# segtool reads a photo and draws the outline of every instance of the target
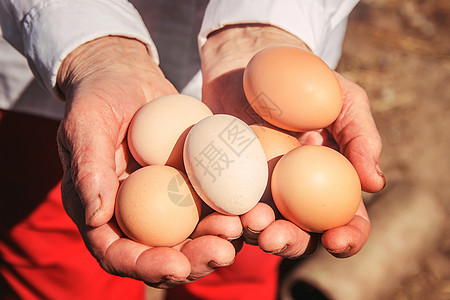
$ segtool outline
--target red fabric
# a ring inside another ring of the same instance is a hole
[[[181,299],[186,300],[243,300],[253,299],[264,300],[272,300],[277,299],[278,268],[281,258],[271,254],[264,253],[259,247],[245,244],[242,250],[237,255],[234,263],[230,266],[217,269],[209,275],[192,283],[186,285],[175,287],[167,292],[166,300],[177,300]]]
[[[86,248],[75,226],[63,209],[60,193],[60,180],[62,172],[57,154],[56,139],[57,122],[22,114],[0,111],[0,299],[84,299],[144,299],[144,286],[141,282],[111,275],[102,270]],[[245,299],[274,300],[276,296],[279,257],[263,253],[258,247],[245,245],[232,266],[218,269],[210,275],[195,282],[169,290],[167,296],[167,300],[188,300],[195,299],[234,300]]]
[[[144,285],[137,281],[111,275],[102,270],[86,248],[75,226],[63,209],[60,194],[60,180],[62,172],[57,154],[56,139],[57,122],[22,114],[0,111],[0,259],[0,299],[144,299]]]

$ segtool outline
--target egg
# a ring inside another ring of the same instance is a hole
[[[266,124],[254,124],[249,126],[253,130],[261,144],[265,153],[268,164],[268,174],[269,172],[268,183],[266,189],[260,201],[266,203],[270,203],[272,198],[271,191],[271,177],[275,166],[281,157],[285,154],[291,150],[300,146],[300,143],[297,138],[279,129]]]
[[[231,115],[218,114],[206,118],[198,122],[189,132],[185,142],[184,151],[184,161],[187,174],[190,181],[201,199],[213,209],[223,214],[238,215],[245,213],[255,206],[260,199],[266,187],[268,178],[268,169],[264,151],[255,134],[248,125],[241,120]]]
[[[291,150],[301,145],[297,138],[277,128],[264,124],[254,124],[249,126],[256,135],[261,144],[266,156],[267,161],[277,158],[285,154]]]
[[[136,161],[142,166],[155,165],[168,165],[183,171],[184,169],[183,160],[182,156],[184,143],[187,133],[192,126],[203,118],[213,115],[210,109],[202,102],[195,98],[181,94],[173,94],[159,97],[146,104],[139,109],[134,116],[128,129],[127,138],[129,149]]]
[[[271,186],[274,203],[284,217],[306,231],[320,233],[329,229],[347,224],[355,214],[361,201],[361,186],[358,175],[351,163],[340,153],[330,148],[324,146],[306,145],[291,150],[280,159],[273,171]]]
[[[273,46],[262,50],[252,57],[245,69],[243,77],[243,86],[246,97],[251,107],[266,121],[280,128],[291,131],[304,132],[324,128],[335,121],[341,110],[343,101],[339,83],[332,69],[316,55],[299,47],[289,46]]]
[[[185,240],[194,230],[199,220],[201,205],[201,201],[188,182],[185,174],[171,166],[155,165],[143,167],[134,172],[123,181],[119,188],[116,199],[115,216],[119,226],[126,236],[135,241],[150,246],[173,246]]]

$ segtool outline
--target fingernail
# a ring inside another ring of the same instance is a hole
[[[86,204],[85,209],[85,220],[87,225],[89,225],[92,219],[101,209],[101,202],[99,198],[93,198]]]
[[[377,163],[376,168],[376,170],[380,177],[381,176],[383,180],[383,185],[382,190],[386,185],[387,181],[386,178],[379,165]]]
[[[246,235],[244,235],[245,242],[252,245],[257,245],[258,243],[258,238],[261,231],[257,231],[250,228],[251,227],[246,227]]]
[[[227,266],[231,265],[234,261],[234,260],[229,263],[222,264],[217,262],[213,260],[211,260],[208,264],[209,267],[214,269]]]
[[[161,282],[160,280],[161,284],[163,282],[170,282],[175,283],[180,282],[184,282],[186,278],[177,278],[172,275],[166,275],[162,277],[161,278]]]
[[[238,236],[234,237],[228,237],[222,234],[219,234],[218,236],[226,240],[231,241],[239,239],[243,234],[243,229],[240,234]]]
[[[279,254],[284,251],[288,248],[288,247],[287,243],[284,247],[278,250],[270,251],[266,251],[264,252],[272,254],[276,255]]]
[[[351,249],[351,246],[349,245],[345,248],[337,250],[333,250],[327,249],[327,251],[336,257],[347,257],[347,255]]]
[[[160,279],[163,281],[174,281],[176,280],[174,276],[172,275],[168,275],[164,276]]]
[[[251,233],[256,235],[261,233],[261,231],[254,230],[249,227],[247,227],[247,230]]]
[[[203,277],[201,276],[190,274],[186,279],[189,281],[195,281]]]

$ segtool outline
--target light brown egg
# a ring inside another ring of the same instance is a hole
[[[122,182],[117,195],[115,211],[115,215],[120,228],[129,238],[136,241],[149,246],[173,246],[187,239],[195,228],[199,220],[201,203],[198,197],[188,182],[186,176],[180,171],[168,166],[155,165],[141,168],[134,172]]]
[[[358,175],[352,165],[342,154],[328,147],[308,145],[299,147],[289,152],[280,159],[273,171],[271,187],[275,204],[283,216],[304,230],[319,233],[329,229],[347,224],[352,218],[356,212],[361,199],[361,187]]]
[[[281,156],[293,149],[300,146],[298,139],[291,135],[277,128],[264,124],[254,124],[249,126],[254,132],[258,138],[261,144],[266,155],[267,161],[269,161],[273,159]]]
[[[266,124],[254,124],[249,127],[254,131],[260,142],[262,146],[265,153],[267,159],[269,176],[268,183],[265,191],[260,201],[266,203],[270,203],[272,198],[271,191],[271,178],[274,167],[282,156],[291,150],[300,146],[298,139],[283,131]]]
[[[301,48],[290,46],[277,46],[264,49],[257,53],[249,62],[244,72],[243,85],[246,97],[249,103],[259,116],[271,124],[283,129],[291,131],[302,132],[324,128],[331,124],[337,117],[342,107],[342,96],[340,86],[334,72],[317,56]]]
[[[160,97],[153,100],[140,108],[135,115],[129,127],[127,136],[129,149],[136,161],[142,166],[153,165],[168,165],[183,171],[184,169],[182,153],[185,139],[191,127],[204,118],[212,115],[210,109],[202,102],[190,96],[179,94],[173,94]]]

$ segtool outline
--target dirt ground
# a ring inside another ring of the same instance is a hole
[[[338,71],[359,84],[366,90],[371,100],[374,117],[383,140],[383,149],[381,165],[389,184],[401,181],[424,186],[435,193],[447,211],[447,216],[450,211],[450,179],[448,172],[450,163],[450,0],[364,0],[359,3],[350,16],[343,54]],[[403,279],[401,284],[392,292],[392,299],[450,299],[450,230],[443,230],[443,235],[440,243],[425,248],[429,253],[416,272]]]

